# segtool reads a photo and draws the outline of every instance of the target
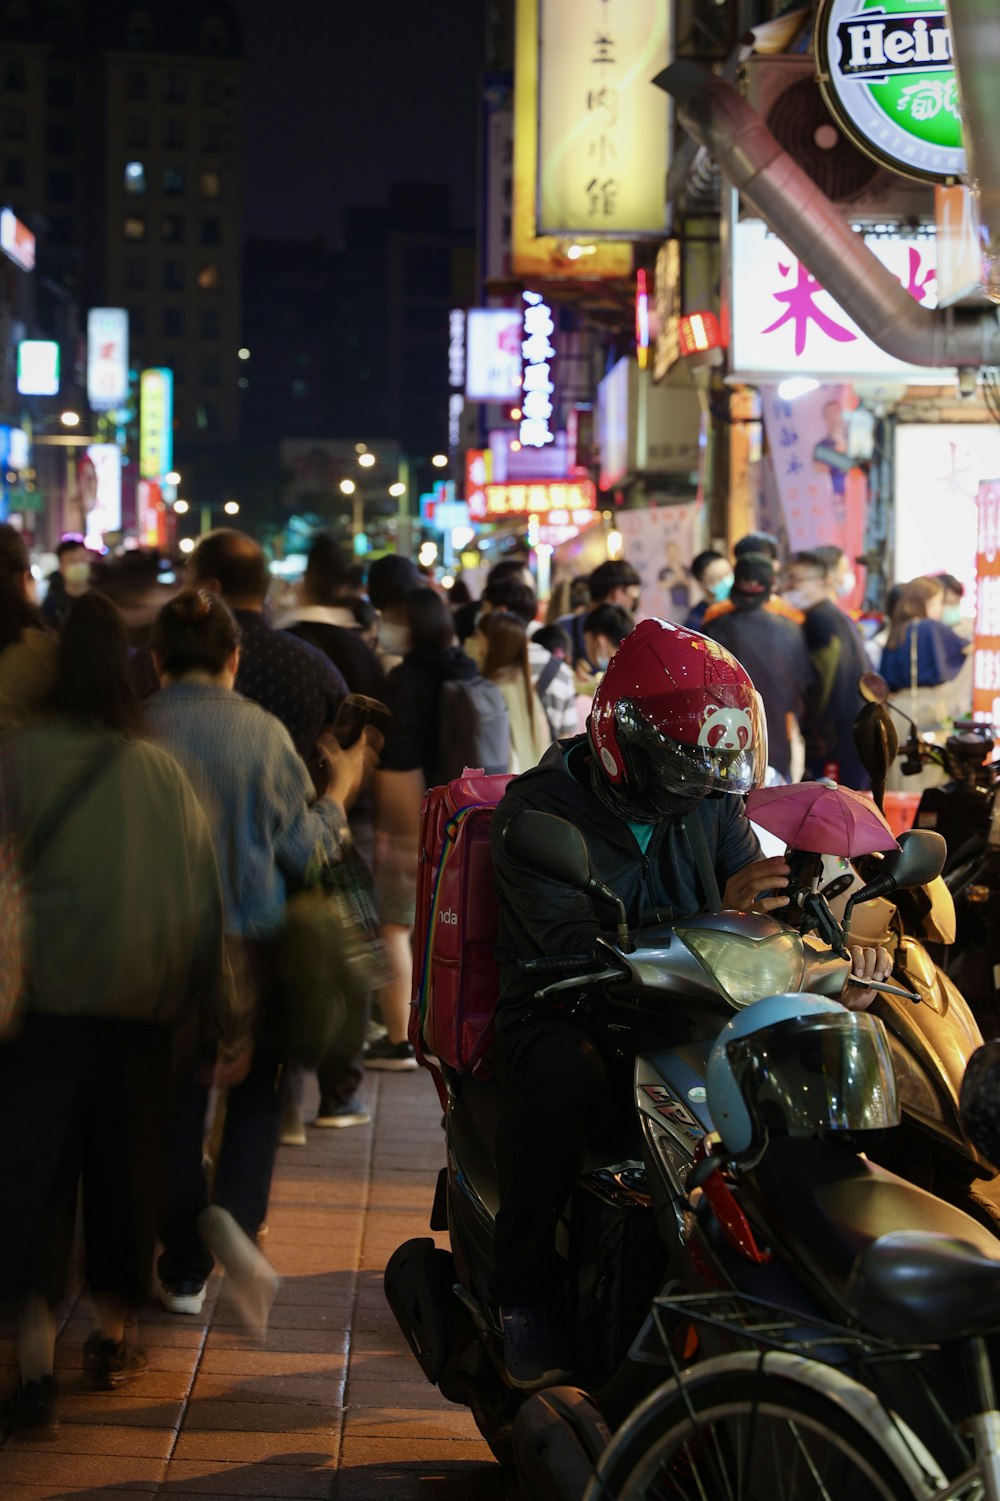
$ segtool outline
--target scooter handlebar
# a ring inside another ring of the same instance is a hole
[[[523,974],[530,976],[585,976],[596,967],[594,956],[581,955],[543,956],[533,959],[519,961],[518,967]]]

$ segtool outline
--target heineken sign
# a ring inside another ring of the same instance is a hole
[[[896,172],[925,181],[946,182],[959,178],[966,168],[957,85],[945,0],[821,0],[815,31],[819,80],[828,106],[846,133],[869,155]]]

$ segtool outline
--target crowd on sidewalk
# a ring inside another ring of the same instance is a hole
[[[57,1419],[52,1310],[64,1290],[81,1199],[86,1278],[96,1315],[85,1363],[94,1385],[113,1391],[145,1365],[135,1319],[151,1291],[176,1315],[198,1313],[220,1241],[205,1228],[221,1222],[244,1252],[264,1236],[276,1146],[305,1143],[306,1068],[315,1069],[321,1099],[311,1129],[365,1126],[364,1069],[415,1069],[408,1033],[420,807],[425,790],[471,765],[518,773],[535,765],[552,742],[582,732],[601,675],[633,626],[641,603],[639,573],[619,560],[556,588],[543,620],[526,555],[506,557],[489,571],[477,601],[459,586],[449,593],[405,557],[385,555],[360,578],[328,536],[316,537],[298,593],[275,604],[265,552],[250,536],[230,529],[204,535],[190,556],[184,583],[165,590],[139,555],[98,566],[78,538],[64,541],[41,609],[21,535],[0,524],[0,1116],[24,1152],[4,1155],[0,1186],[9,1219],[0,1246],[0,1297],[15,1310],[20,1382],[0,1413],[0,1427],[50,1431]],[[705,596],[685,624],[727,647],[747,668],[764,701],[774,772],[866,785],[849,735],[871,649],[844,608],[847,560],[834,548],[779,557],[775,539],[756,533],[737,544],[734,558],[705,551],[689,567]],[[303,1059],[289,1042],[282,940],[288,901],[326,866],[362,869],[379,916],[386,969],[377,994],[355,996],[318,1058]],[[903,585],[875,649],[892,691],[943,693],[959,709],[969,645],[953,627],[961,586],[947,577]]]

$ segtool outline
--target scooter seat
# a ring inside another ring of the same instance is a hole
[[[742,1192],[753,1219],[782,1257],[800,1268],[842,1307],[855,1262],[874,1242],[895,1232],[921,1230],[969,1244],[980,1257],[1000,1267],[1000,1241],[991,1230],[953,1206],[827,1139],[773,1139],[758,1166],[744,1179]]]
[[[913,1231],[899,1231],[877,1239],[857,1259],[847,1287],[847,1302],[850,1312],[869,1329],[888,1338],[908,1342],[935,1342],[1000,1330],[1000,1242],[994,1242],[997,1251],[990,1257],[965,1241],[947,1235]]]

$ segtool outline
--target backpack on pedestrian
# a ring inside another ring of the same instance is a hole
[[[489,1072],[484,1061],[493,1041],[493,1027],[500,977],[494,954],[499,916],[489,841],[492,815],[512,778],[475,770],[427,792],[421,809],[413,954],[414,963],[409,1036],[420,1060],[437,1059],[456,1070],[482,1076]],[[440,1092],[440,1074],[434,1071]]]
[[[510,769],[511,735],[509,715],[502,693],[495,683],[478,676],[441,682],[438,711],[439,764],[437,781],[446,783],[461,776],[466,768],[481,768],[486,775],[506,773]]]

